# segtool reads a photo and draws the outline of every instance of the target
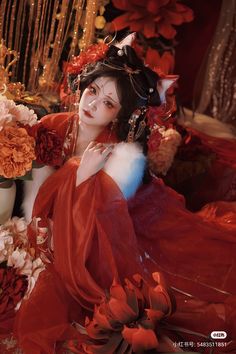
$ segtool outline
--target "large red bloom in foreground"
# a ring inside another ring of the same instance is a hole
[[[149,0],[145,1],[141,0],[113,0],[113,5],[117,8],[125,11],[126,12],[112,21],[116,31],[129,27],[131,31],[138,31],[143,33],[145,37],[149,38],[162,36],[168,39],[172,39],[176,35],[176,31],[172,25],[179,25],[183,23],[192,21],[193,17],[193,13],[191,9],[175,0]]]
[[[157,352],[165,350],[166,352],[173,351],[173,347],[168,343],[164,343],[161,331],[161,320],[169,316],[172,311],[172,302],[164,284],[162,277],[159,273],[153,273],[153,277],[157,284],[155,287],[151,287],[138,275],[134,276],[135,282],[125,281],[124,287],[114,282],[111,288],[108,297],[95,309],[92,321],[87,320],[86,329],[89,338],[83,346],[84,352],[93,354],[106,353],[113,353],[117,352],[121,353],[136,352],[142,352],[156,348]]]

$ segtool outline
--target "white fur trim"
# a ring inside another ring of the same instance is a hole
[[[192,111],[188,109],[184,108],[184,115],[181,116],[178,121],[182,126],[192,128],[204,133],[210,136],[228,139],[236,139],[236,133],[235,128],[231,125],[220,121],[216,119],[206,115],[199,113],[195,112],[194,117]]]
[[[142,151],[141,146],[137,143],[125,143],[123,142],[116,145],[113,150],[111,155],[105,165],[103,170],[110,176],[119,187],[123,194],[126,199],[127,199],[134,195],[142,180],[145,168],[146,163],[146,159]]]
[[[47,178],[55,171],[53,167],[45,166],[41,168],[32,169],[32,176],[33,180],[25,181],[24,182],[24,199],[22,205],[22,209],[26,220],[28,223],[31,219],[34,202],[37,194],[40,187]]]

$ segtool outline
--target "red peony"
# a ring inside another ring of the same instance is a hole
[[[143,33],[146,38],[149,38],[162,36],[168,39],[172,39],[176,36],[176,31],[173,25],[179,25],[185,22],[190,22],[193,18],[193,13],[191,9],[175,0],[149,0],[145,1],[141,0],[113,0],[114,7],[126,12],[113,20],[114,30],[120,30],[129,27],[129,30]]]
[[[36,155],[36,161],[40,164],[44,164],[52,166],[60,166],[62,163],[62,159],[63,159],[62,155],[63,149],[63,139],[59,136],[55,130],[50,130],[42,126],[38,129],[36,139],[36,145],[35,149]]]
[[[23,297],[27,290],[28,284],[27,276],[18,274],[16,269],[12,267],[8,267],[4,268],[0,268],[0,317],[1,319],[9,317],[14,314],[15,308],[19,301],[21,301]]]

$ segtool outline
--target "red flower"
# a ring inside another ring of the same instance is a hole
[[[113,20],[113,23],[115,30],[120,30],[129,27],[131,31],[142,32],[145,37],[149,38],[162,36],[168,39],[172,39],[176,35],[176,31],[172,25],[179,25],[183,23],[192,21],[193,17],[193,13],[191,9],[175,0],[149,0],[145,1],[141,0],[113,0],[113,3],[116,8],[126,11],[123,15],[119,16]]]
[[[18,274],[16,269],[12,267],[7,267],[5,268],[0,268],[0,317],[1,319],[9,317],[14,314],[15,308],[18,303],[23,297],[28,287],[28,283],[27,276]]]
[[[173,72],[174,68],[174,56],[168,51],[164,52],[161,56],[156,49],[154,49],[150,47],[148,47],[145,58],[145,62],[150,68],[155,69],[156,66],[160,69],[163,74],[168,74]]]
[[[95,308],[94,315],[92,321],[87,320],[86,327],[89,339],[83,346],[86,353],[91,353],[95,354],[102,353],[114,353],[119,347],[119,353],[124,353],[133,351],[138,352],[142,352],[146,350],[157,349],[159,346],[159,341],[162,341],[162,335],[157,336],[155,330],[158,323],[159,334],[161,326],[160,320],[170,315],[172,311],[172,302],[163,282],[163,280],[159,273],[153,273],[153,278],[157,283],[157,287],[151,287],[138,275],[134,276],[135,285],[126,279],[124,287],[114,282],[110,290],[109,297],[105,299],[99,306]]]
[[[96,44],[95,44],[88,47],[85,52],[81,52],[78,56],[74,57],[71,62],[67,63],[64,64],[64,73],[73,74],[78,74],[84,69],[86,65],[90,63],[94,63],[103,58],[104,58],[106,53],[108,49],[108,45],[103,42],[100,43]]]
[[[55,130],[50,130],[42,126],[38,129],[36,139],[36,145],[35,149],[36,153],[36,161],[40,164],[44,164],[54,166],[60,166],[62,163],[63,140],[57,133]]]

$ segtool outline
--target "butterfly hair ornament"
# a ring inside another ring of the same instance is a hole
[[[103,42],[96,44],[90,46],[87,50],[76,57],[66,66],[66,73],[76,77],[77,87],[80,86],[80,80],[96,63],[101,62],[103,66],[119,72],[123,75],[127,75],[133,90],[139,99],[140,103],[139,107],[135,109],[128,120],[129,128],[126,141],[130,143],[137,141],[146,128],[149,128],[148,147],[148,153],[149,163],[151,168],[155,174],[165,175],[173,161],[174,156],[181,141],[181,136],[174,128],[174,117],[176,110],[175,94],[166,95],[167,91],[174,85],[178,78],[176,75],[164,75],[158,68],[154,70],[147,66],[142,59],[138,57],[132,46],[136,34],[132,33],[122,41],[114,45]]]

